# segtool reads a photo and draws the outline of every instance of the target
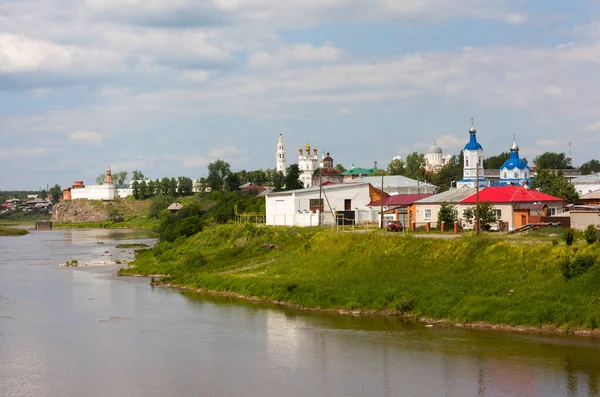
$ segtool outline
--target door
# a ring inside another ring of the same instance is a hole
[[[352,209],[351,206],[351,199],[345,199],[344,202],[344,210],[346,211],[350,211]]]
[[[526,225],[527,223],[527,216],[525,215],[521,215],[521,225]]]

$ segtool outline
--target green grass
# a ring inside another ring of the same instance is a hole
[[[0,227],[0,236],[20,236],[25,235],[29,233],[28,230],[24,229],[15,228],[7,227]]]
[[[165,280],[175,285],[225,292],[231,292],[313,308],[402,312],[412,316],[442,319],[465,323],[484,322],[517,326],[553,326],[565,328],[597,328],[600,320],[600,265],[594,265],[584,274],[570,280],[564,278],[560,269],[561,260],[585,254],[600,258],[600,244],[589,246],[580,240],[571,247],[552,244],[553,236],[539,235],[523,236],[519,239],[503,239],[501,234],[485,234],[478,238],[467,236],[454,240],[414,238],[406,235],[393,238],[377,233],[338,233],[316,228],[282,228],[224,225],[210,228],[188,239],[180,239],[173,243],[160,242],[154,249],[139,250],[133,268],[123,269],[120,274],[170,275]]]
[[[125,243],[123,244],[119,244],[115,247],[118,248],[131,248],[135,247],[142,248],[147,248],[148,246],[147,244],[141,243]]]

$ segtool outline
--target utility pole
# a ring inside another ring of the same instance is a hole
[[[478,237],[480,230],[480,223],[479,202],[479,160],[478,158],[476,165],[476,234]]]
[[[381,192],[380,197],[381,203],[381,207],[380,218],[381,216],[380,224],[380,228],[383,229],[383,205],[384,181],[384,173],[382,170],[381,175]]]
[[[319,193],[319,210],[318,225],[321,226],[322,224],[322,212],[324,207],[322,204],[322,168],[320,168],[319,179],[319,188],[320,186]]]

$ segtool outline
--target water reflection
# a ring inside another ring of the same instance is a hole
[[[92,261],[126,254],[115,246],[126,236],[119,231],[112,237],[112,231],[61,230],[28,235],[18,239],[0,240],[0,316],[0,395],[17,396],[196,396],[500,396],[598,396],[600,340],[590,338],[434,327],[426,328],[421,324],[390,317],[358,317],[308,313],[269,305],[260,305],[236,299],[179,292],[164,288],[149,287],[147,279],[113,277],[116,265],[71,269],[56,266],[65,259],[74,258]]]

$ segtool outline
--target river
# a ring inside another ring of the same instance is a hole
[[[226,298],[186,293],[150,286],[147,279],[114,276],[120,265],[113,263],[130,258],[132,250],[115,248],[118,243],[153,242],[145,232],[105,230],[54,230],[36,232],[20,237],[0,237],[0,395],[4,397],[31,396],[141,396],[545,396],[600,396],[600,340],[595,338],[440,327],[427,328],[424,324],[408,322],[393,318],[313,314]],[[62,267],[58,264],[74,259],[94,266]]]

